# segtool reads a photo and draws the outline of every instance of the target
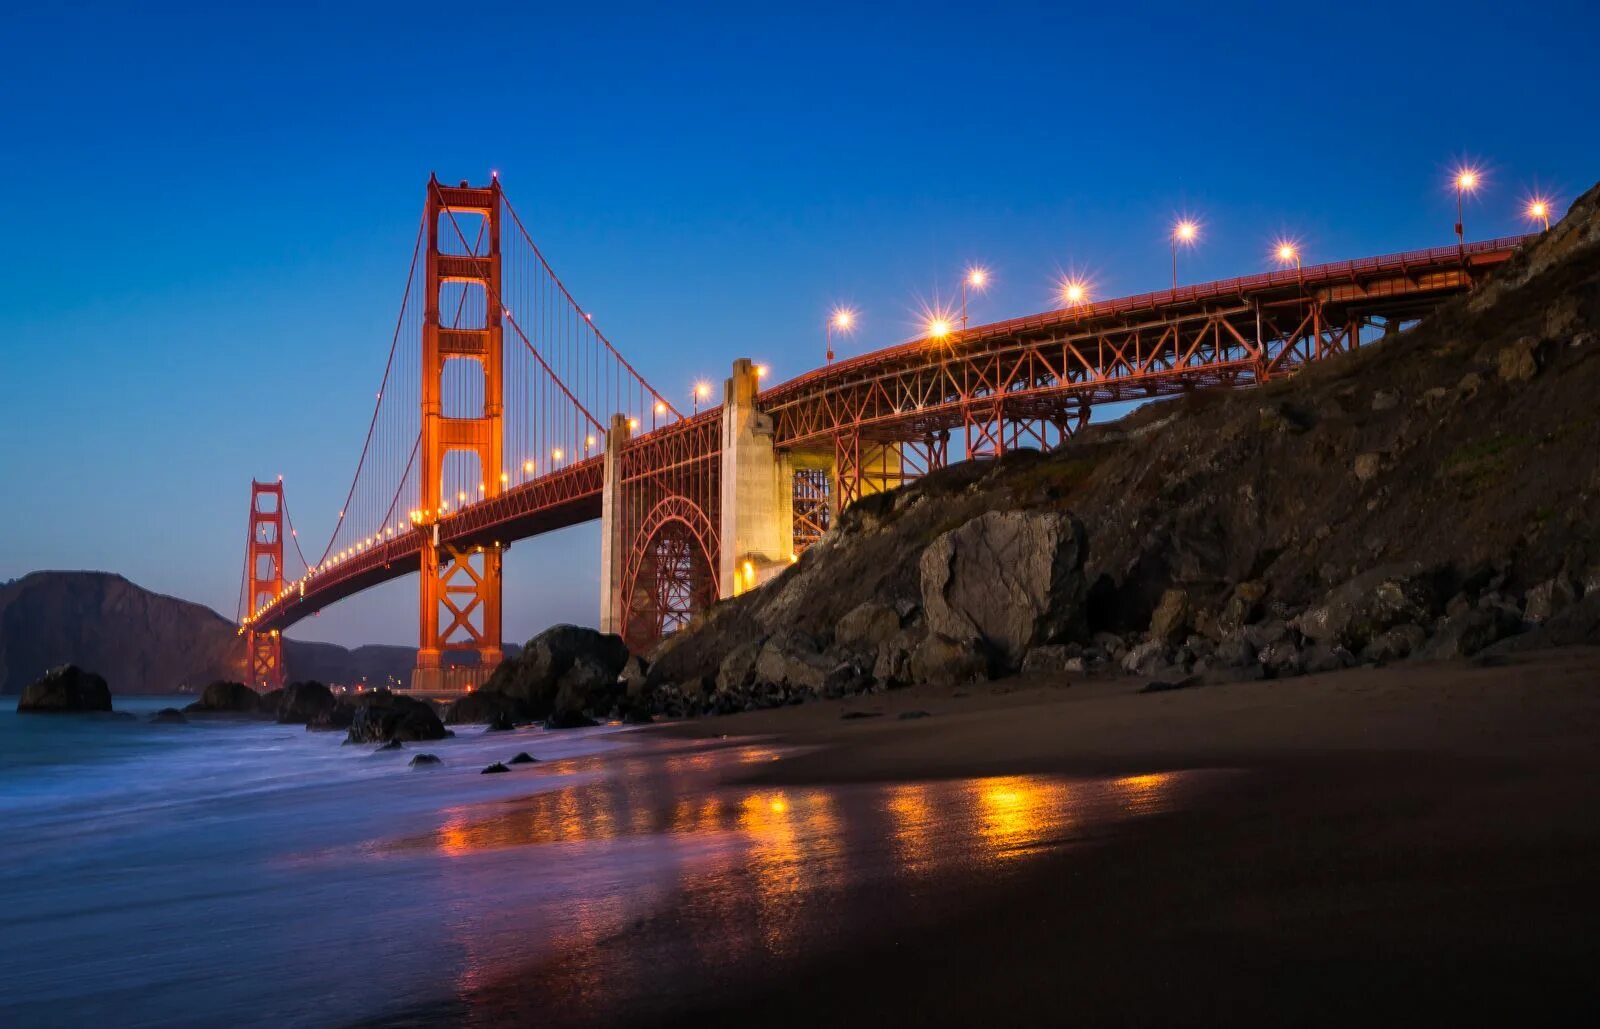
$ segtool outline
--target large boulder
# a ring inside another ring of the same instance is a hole
[[[546,728],[567,728],[595,724],[590,714],[606,714],[622,698],[623,690],[616,678],[623,662],[610,665],[591,653],[578,655],[556,682],[556,694],[545,720]]]
[[[568,704],[581,702],[585,707],[611,703],[618,678],[629,658],[629,652],[620,637],[573,625],[556,625],[529,641],[518,656],[502,661],[479,692],[501,694],[514,702],[521,717],[539,720],[548,719],[556,709],[559,694],[566,687]],[[568,674],[582,659],[582,669]]]
[[[1293,627],[1305,636],[1319,643],[1341,646],[1353,651],[1360,651],[1374,638],[1392,627],[1408,623],[1426,624],[1432,620],[1438,603],[1438,592],[1434,575],[1415,565],[1388,565],[1372,569],[1333,589],[1294,620]]]
[[[1085,631],[1085,604],[1087,584],[1083,569],[1087,548],[1085,529],[1073,515],[1059,512],[989,511],[938,537],[925,549],[920,562],[921,594],[930,635],[960,642],[980,641],[1002,666],[1017,668],[1029,648],[1081,636]]]
[[[379,690],[362,696],[357,703],[347,734],[347,741],[353,743],[387,743],[395,741],[410,742],[442,739],[450,736],[431,704],[413,698],[401,696],[386,690]]]
[[[493,723],[500,719],[513,722],[520,711],[517,702],[503,693],[478,689],[464,695],[451,703],[446,710],[443,721],[448,725],[476,723]]]
[[[25,688],[17,705],[17,712],[52,713],[79,712],[108,712],[112,710],[111,694],[107,683],[101,676],[69,664],[50,669],[38,680]]]
[[[320,682],[304,681],[292,683],[284,688],[278,703],[277,721],[287,724],[310,724],[337,706],[337,701],[328,687]]]
[[[187,711],[201,713],[256,713],[259,707],[259,695],[251,688],[243,683],[218,680],[210,683],[204,688],[199,699],[186,707]]]

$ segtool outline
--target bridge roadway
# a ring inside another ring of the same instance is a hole
[[[1094,404],[1158,397],[1210,385],[1249,385],[1358,344],[1361,328],[1413,320],[1505,261],[1527,237],[1518,237],[1254,275],[1113,299],[972,327],[945,340],[921,339],[836,362],[759,392],[754,405],[772,420],[772,444],[779,450],[840,446],[841,437],[890,443],[943,438],[965,428],[969,454],[1005,450],[1005,425],[1052,422],[1068,434]],[[257,614],[255,630],[282,630],[342,598],[418,570],[424,543],[449,544],[458,549],[498,546],[601,517],[607,457],[596,455],[346,558],[309,578]],[[666,474],[674,468],[714,464],[723,443],[722,405],[625,441],[621,449],[624,478]]]

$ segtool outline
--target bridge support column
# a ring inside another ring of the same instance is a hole
[[[431,178],[426,203],[425,305],[422,329],[420,477],[422,532],[430,534],[421,551],[419,647],[411,688],[423,691],[460,691],[481,684],[501,661],[501,545],[458,548],[440,540],[439,523],[450,513],[442,482],[447,454],[460,450],[476,456],[481,501],[499,496],[507,481],[503,451],[503,309],[501,303],[501,198],[498,180],[487,187],[447,187]],[[443,378],[447,361],[475,361],[482,369],[483,394],[480,413],[475,416],[446,416],[443,401]],[[454,216],[460,212],[483,219],[485,250],[464,239]],[[443,667],[446,652],[476,652],[477,666]],[[441,292],[448,283],[454,291],[450,325],[441,320]],[[482,317],[461,325],[461,310],[482,310]],[[441,615],[449,617],[441,630]]]
[[[623,635],[626,627],[623,599],[623,573],[627,552],[627,542],[624,538],[624,523],[622,499],[622,451],[631,434],[627,415],[613,414],[606,438],[601,521],[602,533],[600,573],[600,632]]]
[[[772,419],[757,408],[758,376],[749,358],[735,360],[731,376],[725,383],[721,448],[719,594],[724,598],[738,595],[769,580],[790,564],[793,554],[793,472],[775,450]]]
[[[252,481],[249,543],[247,547],[248,611],[252,618],[263,608],[276,601],[284,588],[283,553],[283,534],[284,514],[283,485],[281,481],[265,483]],[[277,630],[258,631],[251,629],[246,632],[246,682],[253,688],[265,691],[280,688],[284,683],[281,636]]]

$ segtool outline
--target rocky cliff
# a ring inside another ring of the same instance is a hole
[[[769,586],[718,606],[657,649],[648,679],[635,690],[665,712],[724,710],[931,678],[980,679],[1028,667],[1119,668],[1172,681],[1285,675],[1363,662],[1469,654],[1487,648],[1600,639],[1600,285],[1599,186],[1485,284],[1404,334],[1251,391],[1200,393],[1147,406],[1120,421],[1091,427],[1057,450],[952,466],[901,489],[867,498],[844,513],[834,531]]]
[[[72,663],[102,673],[117,693],[168,692],[183,686],[199,687],[214,679],[242,679],[243,647],[232,623],[206,607],[143,589],[123,577],[107,573],[46,571],[34,573],[0,587],[0,693],[17,693],[52,667]],[[351,650],[326,644],[287,641],[286,661],[294,677],[344,683],[366,678],[380,684],[387,675],[408,676],[414,663],[414,650],[403,647],[373,646]]]

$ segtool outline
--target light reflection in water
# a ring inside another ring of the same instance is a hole
[[[1035,775],[829,786],[738,786],[724,781],[780,755],[772,748],[734,745],[691,754],[669,753],[593,767],[581,760],[541,764],[528,775],[529,786],[547,790],[515,801],[453,808],[433,834],[374,845],[374,856],[440,856],[463,917],[452,928],[464,964],[456,980],[463,995],[493,988],[508,975],[509,954],[531,946],[560,957],[558,976],[570,1000],[604,1007],[633,990],[649,993],[665,978],[695,983],[714,970],[780,968],[824,939],[859,931],[862,906],[886,906],[914,921],[918,904],[933,905],[941,874],[995,879],[1032,857],[1102,833],[1111,825],[1171,809],[1206,773],[1162,773],[1111,779],[1080,779]],[[511,903],[499,871],[543,884],[544,893]],[[657,911],[668,911],[664,924],[650,928]]]

